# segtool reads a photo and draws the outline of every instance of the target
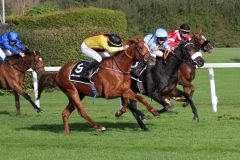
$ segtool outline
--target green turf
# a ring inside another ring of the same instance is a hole
[[[63,133],[63,126],[61,117],[61,113],[67,103],[67,99],[65,95],[60,92],[56,91],[52,93],[43,93],[41,100],[41,105],[44,110],[43,114],[37,114],[27,102],[22,97],[21,100],[23,115],[16,117],[16,111],[14,107],[14,100],[13,96],[8,96],[0,97],[0,160],[44,160],[48,159],[61,160],[71,159],[82,160],[114,159],[119,160],[127,159],[146,160],[157,160],[161,159],[166,160],[214,160],[237,160],[240,156],[240,128],[239,83],[240,75],[238,69],[214,69],[216,82],[216,90],[219,101],[217,113],[212,113],[211,104],[208,70],[204,69],[197,69],[197,77],[194,82],[196,89],[194,97],[194,101],[198,109],[200,118],[200,124],[195,124],[192,120],[192,114],[190,108],[182,108],[180,103],[175,102],[176,110],[161,115],[159,119],[153,118],[144,122],[150,130],[147,132],[141,131],[129,111],[120,118],[115,118],[114,115],[119,108],[119,99],[111,100],[97,99],[93,105],[92,98],[85,98],[83,103],[89,115],[97,122],[105,126],[108,130],[102,133],[94,130],[82,117],[78,116],[77,111],[73,112],[69,122],[71,130],[71,134],[66,137]],[[240,60],[239,49],[217,49],[212,55],[206,55],[206,61],[215,62],[215,58],[221,58],[221,62],[233,62],[229,57]],[[147,98],[148,102],[156,108],[161,108],[156,103]],[[138,107],[148,115],[152,117],[141,104]]]

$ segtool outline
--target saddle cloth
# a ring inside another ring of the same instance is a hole
[[[79,61],[81,62],[77,62],[73,67],[70,73],[69,78],[70,81],[78,82],[88,84],[90,85],[94,95],[94,100],[97,95],[98,97],[98,93],[96,88],[94,84],[95,83],[90,80],[91,79],[82,78],[82,76],[81,76],[83,72],[87,69],[87,65],[88,66],[90,62],[84,61]],[[96,73],[98,70],[93,73],[92,74],[92,75]]]
[[[84,61],[79,61],[81,62],[77,62],[73,67],[70,73],[69,78],[70,81],[78,82],[87,83],[93,83],[88,79],[82,78],[82,73],[86,71],[87,67],[88,66],[90,62]]]

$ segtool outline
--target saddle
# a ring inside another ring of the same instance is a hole
[[[90,63],[91,62],[85,61],[80,61],[76,63],[73,67],[70,73],[69,78],[70,81],[78,82],[89,83],[94,83],[91,80],[91,78],[90,79],[82,78],[82,73],[84,73],[85,72],[87,68]],[[98,72],[98,68],[93,68],[91,71],[91,75],[90,73],[91,77],[92,77],[94,74]]]
[[[70,81],[82,83],[88,84],[90,85],[92,90],[94,94],[94,99],[97,95],[98,97],[98,93],[95,86],[93,80],[92,82],[90,77],[90,79],[82,78],[82,73],[85,72],[85,71],[90,63],[91,62],[85,61],[79,61],[81,62],[77,62],[73,67],[70,73],[69,78]],[[93,68],[91,71],[91,77],[96,73],[98,72],[98,68]]]

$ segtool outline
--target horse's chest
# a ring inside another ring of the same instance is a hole
[[[117,97],[122,95],[124,91],[125,92],[128,91],[130,87],[131,83],[131,79],[130,75],[117,75],[119,76],[114,76],[103,81],[103,89],[105,96],[109,98],[112,97]]]

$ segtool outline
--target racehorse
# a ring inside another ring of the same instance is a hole
[[[164,106],[164,109],[157,111],[161,113],[167,110],[167,103],[164,99],[164,96],[168,96],[171,93],[175,97],[184,97],[190,103],[192,111],[194,115],[193,120],[197,122],[199,121],[199,117],[194,103],[189,95],[189,94],[177,89],[176,86],[178,82],[178,69],[181,63],[188,61],[197,65],[200,67],[204,65],[204,61],[198,49],[194,45],[193,43],[182,43],[175,49],[174,54],[169,54],[167,59],[157,58],[156,64],[153,66],[148,65],[147,68],[140,77],[139,80],[142,81],[142,89],[140,89],[138,83],[139,83],[136,79],[132,79],[132,83],[131,87],[134,92],[138,92],[148,96],[160,104]],[[136,107],[136,101],[130,100],[128,104],[129,109],[131,110],[139,125],[143,130],[147,130],[146,126],[143,123],[140,117],[142,115]]]
[[[179,84],[183,86],[184,92],[188,93],[192,99],[193,94],[195,90],[195,86],[191,83],[195,78],[195,74],[196,66],[194,63],[189,62],[187,63],[181,63],[181,65],[179,67],[178,74],[178,78]],[[193,43],[195,47],[204,52],[208,52],[209,54],[212,52],[213,46],[210,41],[205,38],[202,34],[202,30],[198,31],[200,32],[195,32],[191,38]],[[171,97],[174,99],[178,101],[183,102],[183,107],[186,107],[189,103],[185,101],[186,100],[181,97]],[[169,101],[166,99],[166,100],[168,103],[169,108],[173,108],[173,104]],[[165,97],[167,98],[169,97]]]
[[[23,90],[23,86],[25,75],[28,69],[32,68],[35,71],[39,74],[43,73],[45,71],[44,68],[44,62],[39,51],[33,51],[32,53],[28,53],[23,57],[18,56],[20,55],[16,55],[9,57],[8,57],[6,61],[0,63],[0,89],[12,90],[15,97],[15,103],[17,112],[17,116],[21,114],[20,108],[19,95],[23,96],[23,97],[31,103],[34,109],[36,109],[38,113],[42,111],[42,109],[37,106],[33,101],[29,95]]]
[[[118,117],[125,113],[127,105],[128,99],[132,99],[140,102],[144,104],[148,110],[155,116],[159,116],[159,113],[152,108],[143,98],[135,94],[130,88],[131,84],[131,79],[130,70],[133,60],[144,60],[145,63],[152,58],[148,47],[143,40],[138,39],[134,39],[129,42],[129,46],[126,50],[117,52],[114,56],[110,57],[104,59],[97,73],[94,74],[91,79],[93,81],[99,96],[107,99],[111,99],[121,97],[122,104],[122,108],[116,112],[115,116]],[[62,117],[64,125],[64,133],[68,135],[70,131],[68,121],[69,117],[76,107],[78,112],[78,113],[90,123],[96,130],[101,131],[107,130],[106,128],[94,122],[86,112],[81,102],[85,96],[89,96],[93,97],[94,95],[90,85],[85,83],[81,83],[70,81],[68,78],[72,68],[78,62],[74,61],[71,61],[66,64],[56,73],[49,74],[44,77],[42,75],[42,79],[48,79],[45,77],[53,78],[56,83],[61,90],[67,95],[69,102],[67,106],[62,113]],[[40,77],[38,90],[39,98],[43,89],[45,80],[42,81]]]

